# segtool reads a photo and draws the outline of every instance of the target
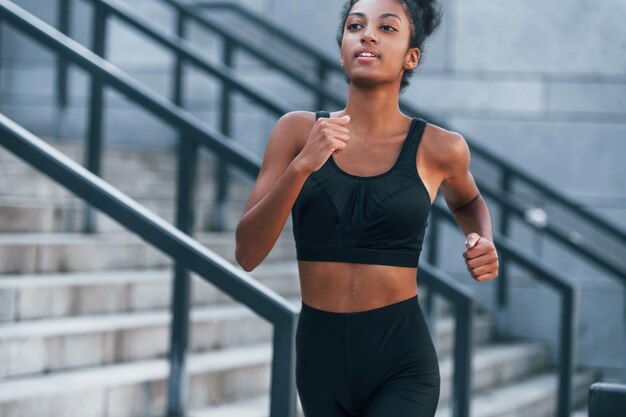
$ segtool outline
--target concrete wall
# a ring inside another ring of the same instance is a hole
[[[531,1],[441,0],[445,13],[442,26],[426,45],[420,66],[403,98],[443,120],[466,137],[490,149],[513,164],[536,175],[590,209],[626,228],[626,79],[626,34],[621,21],[626,12],[626,3],[619,0],[577,0],[550,2]],[[54,106],[54,59],[49,53],[2,25],[2,70],[0,76],[0,110],[41,135],[84,138],[88,80],[80,70],[72,69],[70,109],[60,113]],[[605,367],[607,374],[626,379],[625,290],[605,272],[589,266],[575,256],[562,252],[539,234],[517,224],[514,241],[580,285],[579,364]],[[335,38],[342,2],[334,0],[254,0],[243,2],[296,36],[339,59]],[[116,65],[159,94],[170,95],[172,57],[119,22],[113,20],[107,41],[107,56]],[[513,288],[511,319],[518,335],[549,340],[556,349],[557,299],[546,288],[526,279],[525,271],[514,271],[511,284]],[[171,146],[174,142],[175,132],[114,93],[107,93],[106,143],[127,143]],[[239,76],[285,103],[289,109],[313,109],[314,97],[280,75],[265,70],[265,66],[243,54],[235,58]],[[239,94],[235,99],[234,138],[260,154],[277,116],[262,112]],[[188,107],[205,124],[215,127],[220,103],[218,85],[199,71],[190,69],[186,92]],[[475,291],[485,303],[492,299],[492,285],[475,283],[468,277],[461,259],[463,237],[457,230],[446,232],[443,267]],[[272,53],[305,74],[314,65],[304,56],[281,46],[279,41],[258,37],[253,27],[234,23],[231,27],[262,47],[270,46]],[[172,15],[154,0],[127,0],[144,17],[168,30],[173,27]],[[192,27],[189,35],[198,51],[216,63],[220,58],[221,41]],[[90,9],[83,0],[75,0],[73,30],[78,41],[88,46]],[[42,0],[18,0],[18,3],[50,23],[55,21],[56,3]],[[333,82],[344,95],[348,87],[340,76]],[[495,225],[500,215],[492,204]]]

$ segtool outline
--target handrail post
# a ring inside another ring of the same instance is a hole
[[[171,314],[169,363],[171,364],[167,388],[167,417],[183,417],[185,413],[185,401],[187,389],[186,358],[189,334],[189,312],[191,304],[190,295],[191,277],[183,262],[175,262],[173,287],[171,303]],[[192,138],[185,136],[185,132],[181,130],[178,145],[177,202],[176,223],[178,228],[189,235],[192,235],[194,219],[193,207],[196,176],[198,145]]]
[[[455,330],[454,371],[453,383],[454,387],[453,406],[452,417],[469,417],[470,405],[471,369],[471,352],[473,344],[472,340],[473,336],[472,327],[473,303],[471,299],[463,299],[462,302],[457,303],[455,310],[455,319],[456,323]]]
[[[500,255],[501,257],[498,278],[495,283],[495,309],[496,313],[495,322],[495,340],[500,341],[506,340],[508,336],[507,332],[509,319],[508,290],[508,277],[509,263],[506,258],[506,253]],[[508,206],[504,200],[500,204],[500,219],[498,227],[499,233],[505,237],[509,236],[511,221],[511,214]],[[500,187],[504,191],[506,195],[510,194],[512,190],[512,172],[504,166]]]
[[[0,82],[2,82],[2,70],[4,61],[3,58],[2,37],[3,20],[1,14],[0,17]],[[2,108],[2,96],[0,96],[0,111]]]
[[[181,54],[177,52],[175,58],[175,65],[174,65],[172,101],[179,107],[183,107],[183,69],[183,60]],[[177,13],[176,32],[181,39],[185,39],[186,35],[186,15],[179,9]]]
[[[562,302],[563,303],[560,321],[560,355],[558,393],[557,417],[570,417],[573,406],[572,401],[573,378],[575,367],[575,360],[576,353],[574,349],[577,337],[578,309],[578,302],[579,292],[578,287],[564,288]]]
[[[57,105],[63,110],[66,108],[69,102],[68,97],[68,62],[66,58],[60,55],[57,59],[57,67],[56,90]],[[71,8],[71,4],[70,0],[59,0],[58,9],[57,20],[60,32],[70,36]]]
[[[228,214],[227,199],[229,179],[228,166],[221,158],[216,158],[214,181],[215,181],[215,196],[210,221],[210,230],[215,231],[224,231],[227,227]],[[232,88],[229,82],[224,82],[222,86],[220,130],[226,137],[230,137],[232,112],[231,111],[231,92]],[[235,46],[230,39],[224,37],[223,48],[223,64],[228,67],[232,67]]]
[[[103,83],[98,77],[92,75],[91,82],[90,103],[88,125],[86,143],[86,167],[96,175],[100,175],[102,136],[103,102]],[[92,48],[94,53],[105,58],[107,12],[100,2],[93,2]],[[88,204],[84,204],[83,232],[88,233],[96,233],[96,211]]]
[[[318,64],[318,69],[317,78],[319,83],[318,85],[323,87],[326,83],[328,74],[328,68],[324,60],[319,59]],[[317,96],[316,109],[323,109],[326,103],[325,98],[326,94],[324,89],[318,89],[316,96]]]
[[[270,412],[269,417],[297,417],[297,395],[295,379],[295,340],[294,336],[297,328],[297,319],[285,324],[281,323],[275,325],[273,335],[273,343],[272,372],[270,390]]]

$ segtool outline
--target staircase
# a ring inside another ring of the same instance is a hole
[[[172,269],[170,259],[126,231],[105,216],[100,214],[98,234],[88,235],[78,233],[83,203],[0,148],[0,344],[0,417],[76,416],[163,416],[166,398],[167,360]],[[268,417],[272,327],[248,310],[192,274],[193,280],[188,372],[189,382],[186,401],[190,416]],[[523,341],[510,344],[492,343],[493,318],[486,312],[475,313],[472,385],[472,416],[553,416],[556,404],[556,372],[548,366],[549,349],[540,343]],[[168,220],[172,219],[175,157],[164,152],[107,149],[103,157],[103,178]],[[300,305],[297,265],[290,220],[269,257],[250,275],[291,301],[296,307]],[[453,335],[454,325],[448,305],[442,304],[434,338],[440,360],[442,384],[438,416],[450,416]],[[211,181],[202,180],[199,191],[196,239],[234,263],[234,232],[210,233],[201,231],[202,219],[210,209]],[[231,218],[239,219],[251,187],[241,182],[232,184]],[[586,407],[588,386],[596,379],[591,372],[580,372],[574,379],[576,405]],[[82,149],[71,143],[51,142],[68,155],[78,160]],[[199,166],[209,174],[213,162],[209,156]],[[575,417],[585,416],[584,408]],[[420,298],[427,290],[420,287]],[[200,178],[212,178],[201,173]]]

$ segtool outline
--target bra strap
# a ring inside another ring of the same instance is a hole
[[[329,112],[321,110],[315,112],[316,118],[316,120],[320,118],[321,117],[329,118],[331,117]]]
[[[404,145],[400,154],[398,164],[400,166],[407,166],[411,171],[411,172],[415,170],[415,162],[418,148],[420,144],[425,129],[426,123],[423,119],[416,117],[412,124],[412,129],[409,136],[405,139],[408,141]]]

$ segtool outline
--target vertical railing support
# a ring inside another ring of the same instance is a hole
[[[228,170],[228,165],[220,158],[216,158],[215,173],[214,178],[216,183],[213,210],[211,211],[210,228],[213,231],[223,231],[227,229],[228,213],[227,199],[229,181]],[[229,82],[225,81],[222,85],[220,130],[226,137],[230,137],[231,131],[232,107],[231,99],[232,97],[232,89]],[[223,65],[229,67],[233,68],[234,44],[230,39],[225,38],[223,42]]]
[[[319,83],[317,84],[324,90],[318,90],[316,95],[317,97],[316,106],[316,110],[324,110],[324,106],[326,105],[325,94],[326,89],[325,88],[327,80],[328,74],[329,69],[326,64],[323,60],[319,60],[317,70],[318,68],[317,78]]]
[[[103,101],[103,82],[96,76],[92,76],[91,80],[90,103],[86,145],[86,167],[96,175],[100,175],[102,139]],[[93,5],[92,48],[94,53],[104,58],[105,57],[106,41],[107,12],[102,4],[94,1]],[[96,233],[96,210],[88,204],[84,204],[83,232],[88,233]]]
[[[509,263],[505,254],[499,254],[500,258],[499,265],[498,277],[495,283],[496,288],[495,295],[495,329],[494,340],[499,341],[506,341],[509,336],[508,331],[509,327],[510,307],[508,304],[508,277]],[[498,226],[498,230],[501,235],[507,237],[509,236],[511,221],[511,215],[508,206],[504,200],[500,204],[500,220]],[[502,175],[500,187],[507,196],[512,190],[512,175],[509,170],[505,168]]]
[[[184,78],[183,80],[184,63],[180,53],[176,53],[174,67],[173,82],[172,101],[180,107],[184,107],[183,102]],[[176,33],[181,39],[185,39],[186,35],[186,16],[182,10],[178,10],[176,22]]]
[[[454,389],[452,412],[452,417],[469,417],[470,405],[471,370],[472,350],[473,345],[472,318],[474,311],[474,305],[472,299],[466,299],[462,303],[457,303],[455,310],[455,337],[453,390]]]
[[[68,62],[66,58],[59,54],[57,61],[56,94],[57,104],[61,110],[65,109],[69,103],[68,96]],[[71,0],[59,0],[58,9],[57,20],[59,31],[66,35],[70,36],[71,28]]]
[[[174,268],[174,278],[171,305],[170,348],[169,355],[170,370],[167,388],[167,417],[185,417],[185,401],[187,390],[186,358],[189,335],[189,312],[191,305],[190,297],[191,277],[183,262],[176,262]],[[181,131],[178,146],[177,196],[176,225],[182,231],[190,235],[194,224],[194,206],[196,182],[196,172],[198,153],[198,146],[196,141],[189,137],[185,137],[185,132]]]
[[[579,291],[577,285],[569,288],[565,287],[563,294],[563,307],[561,311],[560,324],[560,344],[559,348],[560,352],[560,366],[558,389],[557,417],[570,417],[573,407],[573,400],[572,396],[573,388],[573,378],[575,369],[576,353],[575,349],[577,336],[578,310],[578,305]]]
[[[278,323],[274,326],[273,341],[272,378],[270,389],[270,412],[269,417],[278,417],[282,416],[297,417],[297,394],[295,380],[295,334],[297,327],[297,315],[296,318],[289,323]]]

